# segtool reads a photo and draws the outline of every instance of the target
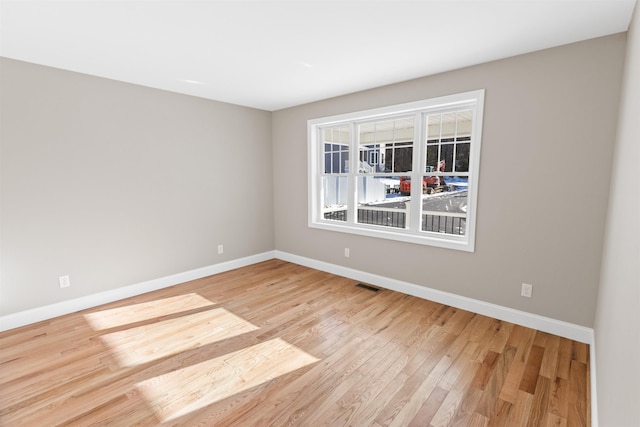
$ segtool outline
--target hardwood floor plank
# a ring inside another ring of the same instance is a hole
[[[587,344],[574,341],[572,343],[573,348],[572,355],[572,360],[575,360],[581,363],[586,364],[588,361],[589,346]]]
[[[451,358],[447,353],[448,347],[442,347],[428,356],[416,371],[404,384],[387,404],[380,411],[376,417],[375,422],[384,425],[388,425],[392,423],[407,404],[413,400],[413,404],[417,405],[416,412],[424,402],[416,402],[422,397],[426,399],[435,388],[438,382],[450,366],[451,362]],[[409,422],[416,415],[414,414],[410,417],[406,416]]]
[[[384,289],[374,292],[355,286],[357,281],[278,260],[272,260],[0,333],[0,426],[85,426],[89,425],[190,426],[419,426],[525,426],[529,425],[590,426],[589,346],[513,324]]]
[[[498,321],[495,332],[488,345],[488,350],[498,353],[502,353],[504,349],[511,334],[515,327],[515,325],[507,322]]]
[[[461,402],[456,412],[453,416],[448,425],[454,426],[465,427],[471,423],[471,419],[475,412],[475,409],[482,396],[483,392],[480,390],[471,387],[466,389],[465,393],[461,399]]]
[[[365,401],[372,402],[371,396],[366,395],[374,390],[383,390],[401,370],[404,365],[400,360],[405,350],[390,344],[380,350],[381,359],[377,361],[375,369],[360,375],[347,375],[344,381],[324,399],[322,403],[315,408],[312,414],[304,419],[305,425],[331,425],[336,412],[329,413],[329,409],[334,406],[342,413],[352,413]]]
[[[556,376],[555,380],[550,383],[549,404],[549,412],[566,421],[568,414],[569,394],[570,392],[568,379],[564,379]]]
[[[563,379],[568,380],[570,375],[570,366],[572,358],[572,350],[573,346],[572,341],[568,340],[563,340],[561,339],[559,344],[557,360],[556,365],[556,376]]]
[[[513,405],[500,399],[497,399],[493,409],[490,413],[490,415],[484,415],[488,420],[488,426],[493,427],[509,427],[508,420],[509,415]]]
[[[507,341],[507,344],[517,349],[516,355],[514,360],[519,361],[524,363],[528,359],[531,348],[533,344],[533,340],[536,334],[535,330],[521,326],[515,325],[512,332]]]
[[[554,414],[548,413],[547,415],[547,419],[545,424],[542,424],[546,427],[566,427],[567,423],[567,420]]]
[[[572,360],[571,365],[570,376],[569,399],[568,403],[567,424],[569,427],[574,426],[585,426],[590,425],[590,421],[588,417],[589,413],[587,407],[588,400],[587,381],[588,370],[586,365],[578,360]],[[579,347],[584,348],[584,346]]]
[[[431,421],[431,425],[435,427],[442,426],[447,426],[451,424],[460,423],[455,420],[466,419],[466,417],[460,415],[460,412],[466,413],[471,417],[473,413],[470,407],[465,412],[463,404],[469,395],[469,390],[478,390],[477,394],[474,393],[475,399],[472,399],[473,403],[476,403],[480,394],[480,390],[471,386],[471,384],[479,367],[478,362],[466,363],[464,370],[460,374],[456,382],[451,388],[447,396]]]
[[[492,375],[497,363],[499,356],[499,354],[489,350],[480,367],[477,371],[471,384],[471,386],[479,389],[484,390],[489,380]]]
[[[409,376],[401,372],[393,378],[387,386],[379,390],[369,389],[366,392],[350,405],[345,407],[341,402],[338,402],[332,419],[329,425],[373,425],[376,417],[380,411],[393,397],[398,391],[408,380]]]
[[[526,364],[518,360],[513,360],[502,387],[498,396],[501,399],[509,403],[514,404],[518,396],[520,389],[520,384],[525,370]]]
[[[450,391],[436,387],[429,396],[409,424],[409,427],[425,426],[429,425],[433,417],[447,396]]]
[[[533,401],[533,395],[524,391],[518,390],[518,395],[516,399],[508,416],[507,423],[508,426],[526,426],[528,422],[529,414],[530,413]]]
[[[544,348],[534,345],[533,345],[528,359],[526,363],[525,368],[520,385],[520,390],[533,394],[534,394],[539,376],[539,373],[544,353]]]
[[[512,351],[505,351],[497,357],[496,365],[483,390],[482,397],[478,403],[474,411],[490,419],[496,415],[496,411],[501,411],[506,408],[510,408],[511,404],[499,398],[500,392],[509,373],[515,352],[513,348],[507,347]]]
[[[527,427],[532,427],[542,425],[546,417],[548,409],[549,389],[549,385],[550,381],[546,378],[540,375],[536,384],[536,388],[533,399],[527,422]]]
[[[540,375],[549,379],[554,379],[556,375],[559,349],[560,341],[560,337],[556,336],[549,336],[540,369]]]
[[[438,372],[441,368],[443,372],[438,381],[438,386],[449,391],[454,387],[465,367],[469,365],[476,365],[474,358],[478,348],[478,343],[465,341],[463,337],[458,337],[447,353],[438,363],[432,372]],[[456,343],[464,344],[464,347],[458,349]]]

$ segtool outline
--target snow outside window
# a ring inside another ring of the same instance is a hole
[[[405,104],[317,119],[308,120],[309,217],[309,227],[469,251],[474,251],[475,239],[475,228],[484,90],[465,93]]]

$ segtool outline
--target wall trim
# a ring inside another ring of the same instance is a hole
[[[498,319],[585,343],[592,344],[594,340],[594,333],[592,328],[582,326],[502,306],[422,286],[337,265],[276,250],[275,257],[279,259],[360,281],[407,294]]]
[[[590,364],[590,383],[589,381],[591,404],[591,427],[598,427],[598,408],[597,397],[596,374],[596,349],[595,336],[594,336],[589,348]]]
[[[274,251],[266,252],[200,268],[122,287],[90,295],[6,315],[0,317],[0,332],[39,322],[86,309],[168,287],[239,268],[275,258]]]

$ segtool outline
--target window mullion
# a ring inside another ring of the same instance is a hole
[[[358,125],[354,122],[350,122],[350,135],[349,148],[350,152],[349,157],[349,164],[348,181],[347,185],[348,189],[347,224],[350,225],[354,225],[357,221],[357,211],[358,207],[357,202],[357,187],[356,183],[359,164],[359,140]]]
[[[324,171],[323,165],[324,157],[324,144],[322,140],[322,128],[318,127],[314,134],[315,141],[316,146],[314,151],[316,156],[310,164],[314,171],[314,176],[312,177],[313,185],[312,183],[313,191],[318,192],[318,194],[322,194],[322,179]],[[315,214],[315,218],[318,220],[324,219],[322,208],[324,200],[321,195],[320,199],[314,197],[313,204],[310,208]]]
[[[416,232],[420,229],[421,217],[422,196],[423,166],[422,166],[426,153],[423,148],[422,137],[424,130],[423,121],[421,112],[417,112],[414,116],[413,154],[413,158],[411,178],[412,183],[411,190],[411,200],[409,212],[409,220],[408,225],[409,230]]]

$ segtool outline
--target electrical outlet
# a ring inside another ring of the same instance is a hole
[[[218,254],[223,254],[224,250],[223,245],[218,245],[217,250]]]
[[[59,277],[59,284],[60,288],[66,288],[70,287],[70,279],[68,275],[64,275]]]
[[[348,258],[349,256],[350,258],[350,250],[349,248],[345,248],[344,251],[344,256]]]
[[[532,290],[533,286],[531,284],[523,283],[522,282],[521,292],[521,296],[529,298],[533,297],[532,296]]]

